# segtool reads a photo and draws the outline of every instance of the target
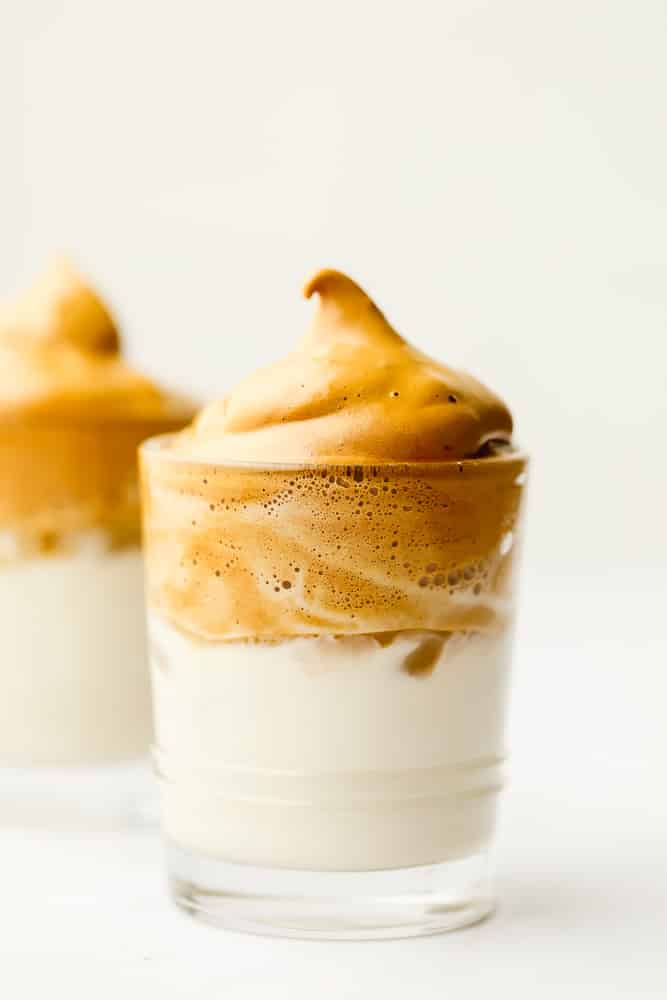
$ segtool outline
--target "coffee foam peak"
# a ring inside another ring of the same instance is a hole
[[[69,420],[146,419],[183,416],[183,423],[192,408],[183,399],[163,391],[147,378],[133,371],[122,358],[120,336],[112,316],[97,294],[77,273],[68,260],[59,257],[29,291],[0,308],[0,416],[22,420],[63,419]]]
[[[120,339],[115,322],[102,300],[62,258],[25,294],[0,310],[0,536],[11,539],[11,548],[19,557],[57,553],[83,534],[103,532],[113,547],[139,543],[139,505],[136,452],[139,444],[148,437],[181,429],[192,417],[193,407],[185,400],[164,391],[128,366],[120,354]]]
[[[451,461],[478,455],[491,442],[510,443],[513,419],[501,400],[473,377],[442,365],[415,348],[395,331],[368,295],[346,275],[334,270],[322,270],[309,281],[303,291],[308,298],[316,294],[320,298],[311,327],[297,348],[286,358],[251,375],[223,399],[205,407],[191,428],[175,438],[171,448],[189,458],[206,461],[307,462],[374,463],[378,462]]]

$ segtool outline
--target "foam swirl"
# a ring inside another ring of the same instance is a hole
[[[390,634],[398,630],[493,631],[505,627],[511,618],[511,575],[525,460],[510,449],[512,418],[500,400],[474,379],[435,362],[405,342],[356,283],[336,271],[322,271],[306,285],[305,295],[320,295],[312,327],[299,347],[283,361],[251,376],[223,400],[206,407],[190,429],[142,449],[143,495],[149,602],[154,609],[191,636],[206,640],[269,639],[298,635]]]
[[[366,634],[408,629],[496,631],[511,619],[511,577],[517,538],[525,461],[521,456],[505,456],[454,463],[372,466],[322,466],[287,469],[195,463],[175,457],[158,441],[142,448],[144,533],[148,573],[148,596],[151,607],[190,635],[207,640],[333,634]]]
[[[358,285],[338,271],[324,270],[315,275],[305,287],[305,296],[319,295],[319,304],[310,330],[295,351],[283,360],[250,376],[225,398],[205,408],[189,431],[175,439],[173,449],[189,457],[206,461],[246,460],[254,461],[371,463],[452,460],[477,455],[490,441],[510,442],[512,427],[512,416],[498,397],[471,376],[452,370],[415,349],[392,328],[378,308]]]

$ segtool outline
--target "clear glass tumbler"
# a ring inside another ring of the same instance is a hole
[[[150,650],[156,734],[155,761],[161,789],[162,819],[172,896],[181,907],[206,922],[252,932],[315,938],[381,938],[435,933],[478,921],[494,909],[490,854],[505,756],[504,720],[514,612],[513,585],[527,459],[516,454],[459,462],[369,466],[302,466],[210,465],[172,456],[162,438],[141,448]]]

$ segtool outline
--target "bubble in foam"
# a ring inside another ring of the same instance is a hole
[[[513,545],[514,537],[512,531],[508,531],[502,536],[500,544],[500,555],[503,556],[507,555],[510,551]]]

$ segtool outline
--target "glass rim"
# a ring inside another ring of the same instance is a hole
[[[151,436],[141,443],[138,450],[141,456],[159,455],[168,462],[204,469],[223,469],[276,472],[319,471],[326,469],[341,469],[348,470],[361,469],[415,470],[431,471],[442,470],[456,470],[464,467],[478,469],[489,469],[517,464],[525,468],[529,462],[529,456],[525,450],[517,449],[490,456],[442,460],[379,460],[375,461],[331,460],[288,462],[245,461],[236,459],[208,460],[199,457],[193,458],[167,451],[166,446],[179,431],[173,432]]]

